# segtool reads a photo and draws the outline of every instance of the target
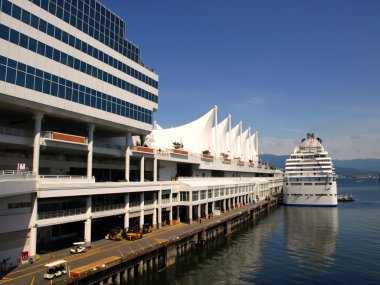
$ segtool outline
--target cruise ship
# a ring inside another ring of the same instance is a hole
[[[89,246],[93,240],[103,239],[112,227],[125,228],[148,223],[155,229],[179,223],[189,223],[209,215],[216,215],[250,203],[254,203],[282,190],[283,182],[282,172],[270,169],[259,162],[257,133],[248,128],[243,130],[242,123],[232,125],[232,117],[228,116],[219,122],[216,107],[207,108],[204,115],[185,125],[164,129],[153,123],[153,115],[158,109],[158,74],[141,61],[140,48],[126,38],[126,24],[124,20],[97,0],[0,0],[0,252],[0,275],[18,264],[34,260],[38,253],[69,246],[74,242],[85,241]]]
[[[292,155],[286,161],[284,177],[284,204],[296,206],[337,206],[337,188],[335,172],[332,161],[322,144],[322,140],[315,137],[313,133],[308,133],[306,139],[302,139],[300,146],[296,147]]]

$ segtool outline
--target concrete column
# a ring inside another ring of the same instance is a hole
[[[174,207],[170,206],[169,219],[169,225],[172,225],[173,223],[173,208]]]
[[[33,195],[33,206],[31,218],[29,226],[30,228],[29,250],[29,257],[35,260],[36,253],[37,237],[37,214],[38,206],[37,195]]]
[[[140,225],[141,227],[144,223],[144,213],[145,215],[144,206],[144,192],[143,192],[141,193],[140,194]]]
[[[180,223],[181,222],[180,217],[180,206],[177,206],[177,222]]]
[[[129,182],[130,180],[130,149],[133,145],[132,137],[131,133],[128,133],[126,137],[126,147],[125,158],[126,156],[125,163],[125,180]]]
[[[145,164],[145,160],[144,156],[141,157],[140,166],[140,182],[144,182],[144,181],[145,177],[144,179]]]
[[[39,174],[39,170],[40,150],[40,145],[41,129],[42,121],[44,114],[40,112],[39,112],[34,115],[35,125],[34,135],[33,154],[33,172],[37,175]]]
[[[215,201],[213,201],[211,205],[211,208],[213,214],[215,210]]]
[[[143,260],[141,260],[138,266],[138,275],[141,276],[143,275]]]
[[[170,211],[169,216],[169,225],[172,225],[173,223],[173,210],[172,201],[172,197],[173,193],[171,192],[169,196]]]
[[[126,194],[125,197],[125,209],[124,224],[124,228],[128,228],[129,226],[129,213],[130,209],[129,204],[129,194]]]
[[[157,228],[160,228],[162,223],[162,207],[161,209],[162,204],[161,200],[162,198],[162,194],[161,189],[158,193],[158,219]]]
[[[188,214],[189,218],[189,222],[191,225],[192,221],[192,214],[193,216],[192,209],[192,205],[189,205],[188,210],[189,216]]]
[[[207,219],[208,217],[208,202],[206,202],[205,209],[205,213]]]
[[[153,181],[156,182],[157,182],[158,178],[158,161],[156,157],[154,157],[153,164]]]
[[[93,136],[95,128],[95,126],[96,125],[92,124],[89,126],[88,133],[88,146],[87,165],[87,177],[88,179],[92,178],[92,174],[93,156]]]
[[[197,205],[197,218],[200,218],[201,216],[201,204]]]
[[[223,199],[223,210],[226,211],[226,199]]]
[[[155,229],[157,228],[157,193],[155,193],[157,192],[153,193],[154,205],[153,215],[152,228]]]
[[[86,220],[84,224],[85,225],[84,234],[84,239],[86,243],[87,246],[91,245],[91,237],[92,215],[92,197],[90,196],[86,198],[86,209],[87,207],[86,214]]]
[[[116,285],[120,285],[121,283],[121,278],[120,273],[116,273],[114,280],[114,283],[112,284]]]

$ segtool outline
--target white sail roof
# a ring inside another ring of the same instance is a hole
[[[242,133],[242,122],[239,122],[235,127],[231,129],[231,115],[229,115],[220,123],[217,122],[217,108],[216,106],[201,117],[192,122],[181,126],[165,129],[161,128],[155,121],[154,128],[151,134],[147,136],[146,142],[150,147],[158,149],[169,149],[173,148],[173,143],[178,142],[183,144],[183,149],[195,153],[201,153],[205,150],[209,150],[213,155],[218,157],[222,153],[228,153],[230,158],[239,158],[245,161],[253,160],[254,162],[258,162],[258,156],[257,133],[251,134],[251,129],[250,127]]]
[[[151,146],[158,149],[161,148],[173,148],[173,142],[179,142],[183,144],[185,150],[192,151],[190,152],[200,153],[204,150],[208,150],[212,149],[212,127],[215,110],[214,108],[203,116],[192,122],[184,125],[168,129],[161,129],[153,130],[150,136],[151,142]]]

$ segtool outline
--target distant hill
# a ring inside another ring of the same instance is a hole
[[[380,173],[380,159],[354,159],[352,160],[333,160],[334,165],[336,169],[337,174],[345,176],[363,176],[367,175],[376,176]],[[285,164],[286,159],[289,158],[289,155],[283,155],[261,154],[260,159],[264,162],[268,162],[270,166],[274,166],[278,169],[284,170]]]

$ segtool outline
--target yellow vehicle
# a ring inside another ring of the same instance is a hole
[[[122,228],[118,227],[111,229],[109,233],[107,234],[106,239],[114,240],[115,241],[119,241],[121,240],[123,236],[123,232]]]
[[[127,228],[125,232],[125,238],[128,240],[135,240],[140,239],[144,236],[143,235],[142,231],[139,226],[135,226],[131,228]]]

